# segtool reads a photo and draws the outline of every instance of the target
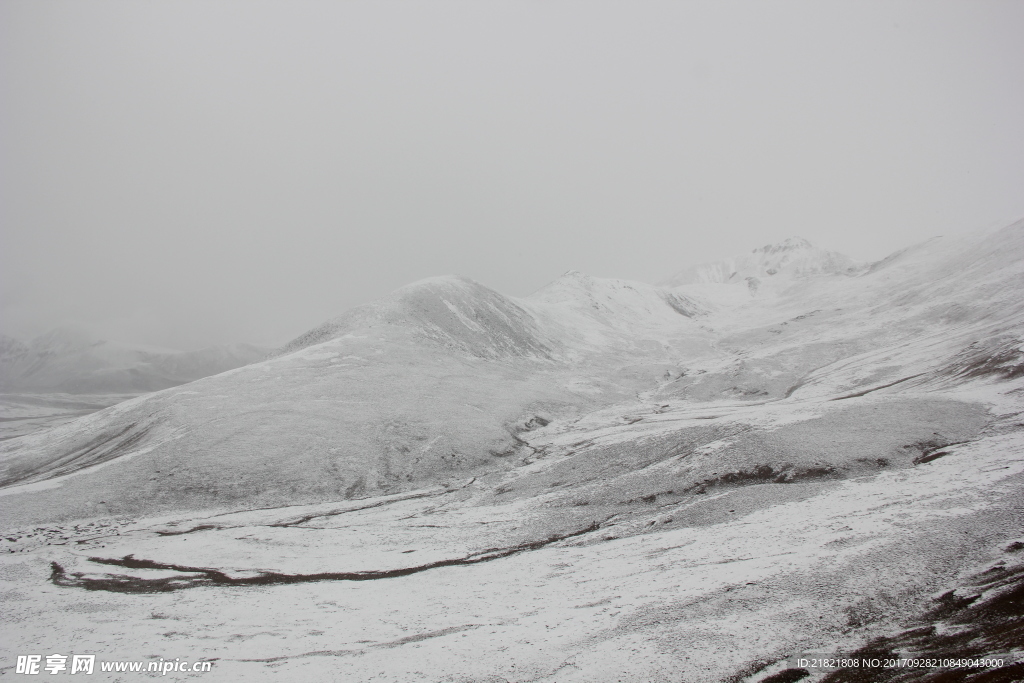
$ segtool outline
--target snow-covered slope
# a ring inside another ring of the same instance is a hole
[[[114,659],[174,656],[167,632],[192,655],[216,659],[219,680],[785,681],[825,677],[792,663],[800,653],[847,654],[882,643],[898,656],[1001,657],[1010,664],[1023,655],[1024,619],[1004,602],[1024,585],[1021,497],[1024,485],[1024,222],[967,240],[932,240],[865,267],[796,239],[688,273],[660,286],[569,273],[529,297],[513,299],[458,276],[423,280],[311,330],[268,360],[120,404],[58,428],[0,443],[0,501],[12,601],[6,612],[19,620],[18,653],[58,631]],[[56,617],[107,608],[117,616],[83,634],[77,620]],[[236,608],[255,615],[243,624],[217,616]],[[990,680],[1014,680],[1010,668]],[[910,671],[905,680],[942,671]]]
[[[523,303],[537,317],[553,339],[574,358],[596,353],[628,353],[642,355],[652,353],[672,353],[672,348],[705,338],[698,321],[709,312],[703,303],[691,297],[644,283],[614,279],[595,278],[575,271],[569,272],[526,298]]]

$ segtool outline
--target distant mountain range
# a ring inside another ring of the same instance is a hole
[[[262,360],[270,350],[246,344],[215,346],[188,352],[150,350],[119,345],[96,339],[75,328],[57,328],[26,343],[9,336],[0,335],[0,392],[59,392],[76,394],[127,393],[150,392],[182,384]]]
[[[111,507],[122,494],[125,513],[173,504],[179,486],[190,505],[311,502],[329,497],[387,493],[465,473],[504,467],[508,455],[523,451],[523,438],[514,426],[539,415],[566,418],[630,401],[778,400],[789,397],[832,396],[915,375],[909,386],[955,382],[951,367],[983,357],[1014,359],[1024,306],[1016,278],[1024,241],[1019,224],[980,241],[929,241],[874,264],[861,265],[795,237],[718,263],[692,268],[663,285],[598,278],[572,271],[526,298],[507,297],[467,278],[447,275],[415,282],[376,302],[353,309],[305,333],[258,363],[265,351],[242,344],[174,355],[120,348],[61,330],[24,344],[5,340],[2,358],[4,385],[21,389],[78,391],[145,391],[196,382],[96,414],[34,441],[30,450],[21,445],[4,481],[39,481],[129,452],[122,442],[146,446],[150,454],[132,461],[132,468],[161,466],[178,472],[154,497],[144,487],[105,497]],[[110,440],[83,461],[63,455],[104,435]],[[233,481],[231,487],[193,487],[192,474]],[[59,470],[45,464],[59,454]],[[63,494],[68,514],[73,499]]]

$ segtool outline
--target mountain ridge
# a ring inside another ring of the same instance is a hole
[[[347,473],[337,487],[389,491],[447,476],[449,461],[497,468],[501,453],[519,453],[523,448],[513,426],[531,419],[531,410],[573,414],[582,406],[609,405],[644,392],[669,400],[707,400],[716,395],[747,400],[847,393],[870,377],[898,381],[900,372],[937,373],[936,357],[950,365],[975,341],[970,327],[946,336],[930,357],[922,357],[913,331],[894,327],[889,319],[898,314],[927,327],[983,323],[974,316],[962,317],[976,289],[950,282],[943,307],[924,306],[935,273],[950,271],[940,264],[903,272],[887,269],[853,278],[844,273],[797,275],[769,298],[749,296],[745,286],[727,282],[666,287],[590,277],[573,271],[525,299],[509,298],[461,276],[429,278],[402,288],[377,303],[356,308],[298,338],[271,359],[156,394],[137,405],[135,418],[117,417],[104,433],[136,433],[127,426],[168,422],[172,434],[199,415],[185,405],[207,403],[192,396],[221,396],[210,405],[231,405],[237,421],[269,413],[306,436],[294,442],[281,441],[266,453],[268,476],[251,484],[276,500],[288,490],[275,477],[308,483],[290,485],[318,490],[336,458],[325,444],[316,447],[322,474],[285,475],[291,458],[299,457],[306,443],[338,440]],[[184,467],[200,466],[194,455],[208,438],[236,453],[224,467],[242,467],[244,453],[229,444],[252,439],[194,425],[153,452],[178,452]],[[331,396],[358,408],[332,426],[316,417],[310,424],[299,406],[329,405]],[[397,443],[385,433],[397,427],[397,434],[419,434],[426,443],[447,444],[447,453],[431,447],[408,462],[401,453],[414,450],[413,443]],[[47,459],[66,449],[61,438],[54,455],[14,440],[3,448],[26,453],[15,461]],[[874,367],[876,350],[893,344],[895,364],[883,371]],[[745,292],[731,303],[709,296],[710,289]],[[1004,335],[1015,335],[1017,314],[1001,313]],[[757,253],[804,253],[808,247],[802,242]],[[482,397],[488,408],[455,397],[454,388]],[[992,305],[1019,308],[1009,288]],[[844,358],[851,359],[843,372],[815,370],[820,365],[831,368]],[[937,252],[944,258],[970,252],[956,247]],[[891,278],[904,275],[917,284],[894,285]],[[430,403],[430,397],[445,397],[446,409]],[[691,316],[679,310],[679,300],[695,309]],[[209,502],[213,505],[222,490],[211,488]],[[8,458],[8,482],[18,468]],[[834,304],[840,300],[857,307],[845,311]],[[443,376],[452,388],[434,389]],[[983,253],[1006,252],[1004,245]],[[666,294],[680,297],[674,307]],[[262,404],[280,406],[268,413]]]

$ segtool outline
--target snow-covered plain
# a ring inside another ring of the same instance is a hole
[[[1024,462],[1024,222],[968,240],[934,240],[864,266],[796,239],[683,273],[660,286],[569,273],[530,297],[514,300],[461,277],[441,277],[414,283],[373,304],[354,309],[298,338],[269,360],[137,398],[62,425],[0,443],[3,621],[1,673],[11,673],[16,654],[96,653],[100,660],[213,659],[213,680],[421,681],[715,681],[890,680],[798,669],[793,659],[803,653],[849,654],[870,646],[908,655],[1003,657],[1008,667],[983,680],[1023,679],[1024,629],[1022,614]],[[937,671],[899,671],[908,681]]]

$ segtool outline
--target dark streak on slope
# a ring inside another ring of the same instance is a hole
[[[903,447],[903,450],[910,452],[916,451],[920,454],[915,456],[911,462],[915,465],[924,464],[950,454],[948,449],[954,446],[962,445],[971,442],[967,441],[951,442],[941,437],[911,444]]]
[[[480,624],[467,624],[467,625],[452,627],[405,637],[397,640],[374,644],[358,650],[324,650],[307,652],[296,655],[286,655],[264,658],[239,659],[234,661],[248,662],[271,663],[294,659],[324,656],[344,656],[364,653],[368,649],[383,649],[397,647],[410,643],[444,636],[472,629],[479,628]]]
[[[922,376],[927,373],[920,373],[885,384],[867,389],[862,391],[849,394],[831,399],[830,400],[834,401],[860,397],[870,393],[902,383]]]
[[[179,531],[173,530],[156,530],[156,533],[161,536],[172,536],[183,535],[198,532],[212,530],[220,530],[226,527],[210,524],[203,524],[184,530]]]
[[[331,517],[353,512],[362,511],[394,503],[446,494],[452,492],[449,490],[441,491],[430,491],[420,494],[408,495],[395,499],[384,500],[359,507],[354,507],[341,510],[333,510],[328,512],[308,514],[292,520],[273,523],[266,526],[275,527],[292,527],[299,526],[313,519]]]
[[[39,481],[65,475],[85,468],[103,463],[128,453],[133,447],[137,446],[152,429],[151,425],[141,426],[137,423],[132,423],[119,430],[104,432],[81,447],[46,463],[19,466],[16,462],[9,469],[5,477],[0,480],[0,487],[32,481]]]
[[[19,416],[13,417],[0,417],[0,422],[8,422],[34,420],[48,420],[57,417],[72,416],[70,415],[80,416],[95,412],[92,410],[82,410],[78,411],[70,411],[63,413],[58,413],[46,415]]]
[[[709,311],[694,300],[689,297],[673,292],[663,292],[662,297],[666,304],[679,314],[689,318],[701,317],[707,315]]]
[[[800,388],[806,383],[806,376],[793,385],[788,388],[784,393],[783,398],[789,398]]]
[[[90,578],[82,573],[67,573],[59,563],[52,562],[51,582],[57,586],[125,593],[158,593],[202,586],[260,586],[329,581],[362,581],[403,577],[436,568],[476,564],[506,557],[526,551],[535,550],[554,543],[598,530],[604,522],[595,522],[587,527],[567,534],[551,536],[545,539],[502,548],[492,548],[463,557],[443,560],[422,565],[391,570],[352,572],[332,572],[308,574],[285,574],[274,572],[261,572],[256,576],[233,578],[217,569],[170,564],[134,558],[131,554],[121,559],[89,558],[95,563],[135,569],[169,570],[191,575],[150,579],[121,575],[108,575],[103,578]]]
[[[955,356],[952,361],[944,370],[944,374],[965,380],[990,377],[1006,380],[1016,379],[1024,376],[1024,353],[1021,349],[1021,339],[1001,337],[983,342],[974,342]]]
[[[788,463],[782,465],[777,469],[770,465],[759,465],[748,470],[741,470],[727,473],[711,478],[706,479],[685,489],[685,493],[705,493],[707,488],[723,486],[741,486],[768,482],[786,484],[800,481],[834,477],[839,477],[839,472],[832,465],[824,465],[805,467],[796,467]]]
[[[447,488],[416,493],[396,494],[386,499],[359,506],[349,506],[345,508],[301,515],[288,520],[262,524],[243,524],[233,523],[219,524],[205,523],[181,529],[169,528],[153,530],[160,536],[174,536],[212,530],[222,530],[244,526],[293,527],[300,526],[313,519],[331,517],[354,512],[358,512],[386,505],[422,498],[441,496],[471,485],[476,479],[472,478],[456,488]],[[221,513],[212,517],[225,517],[255,512],[275,510],[285,510],[292,507],[308,507],[307,504],[280,506],[269,506]],[[176,522],[168,525],[168,527],[177,526]]]

